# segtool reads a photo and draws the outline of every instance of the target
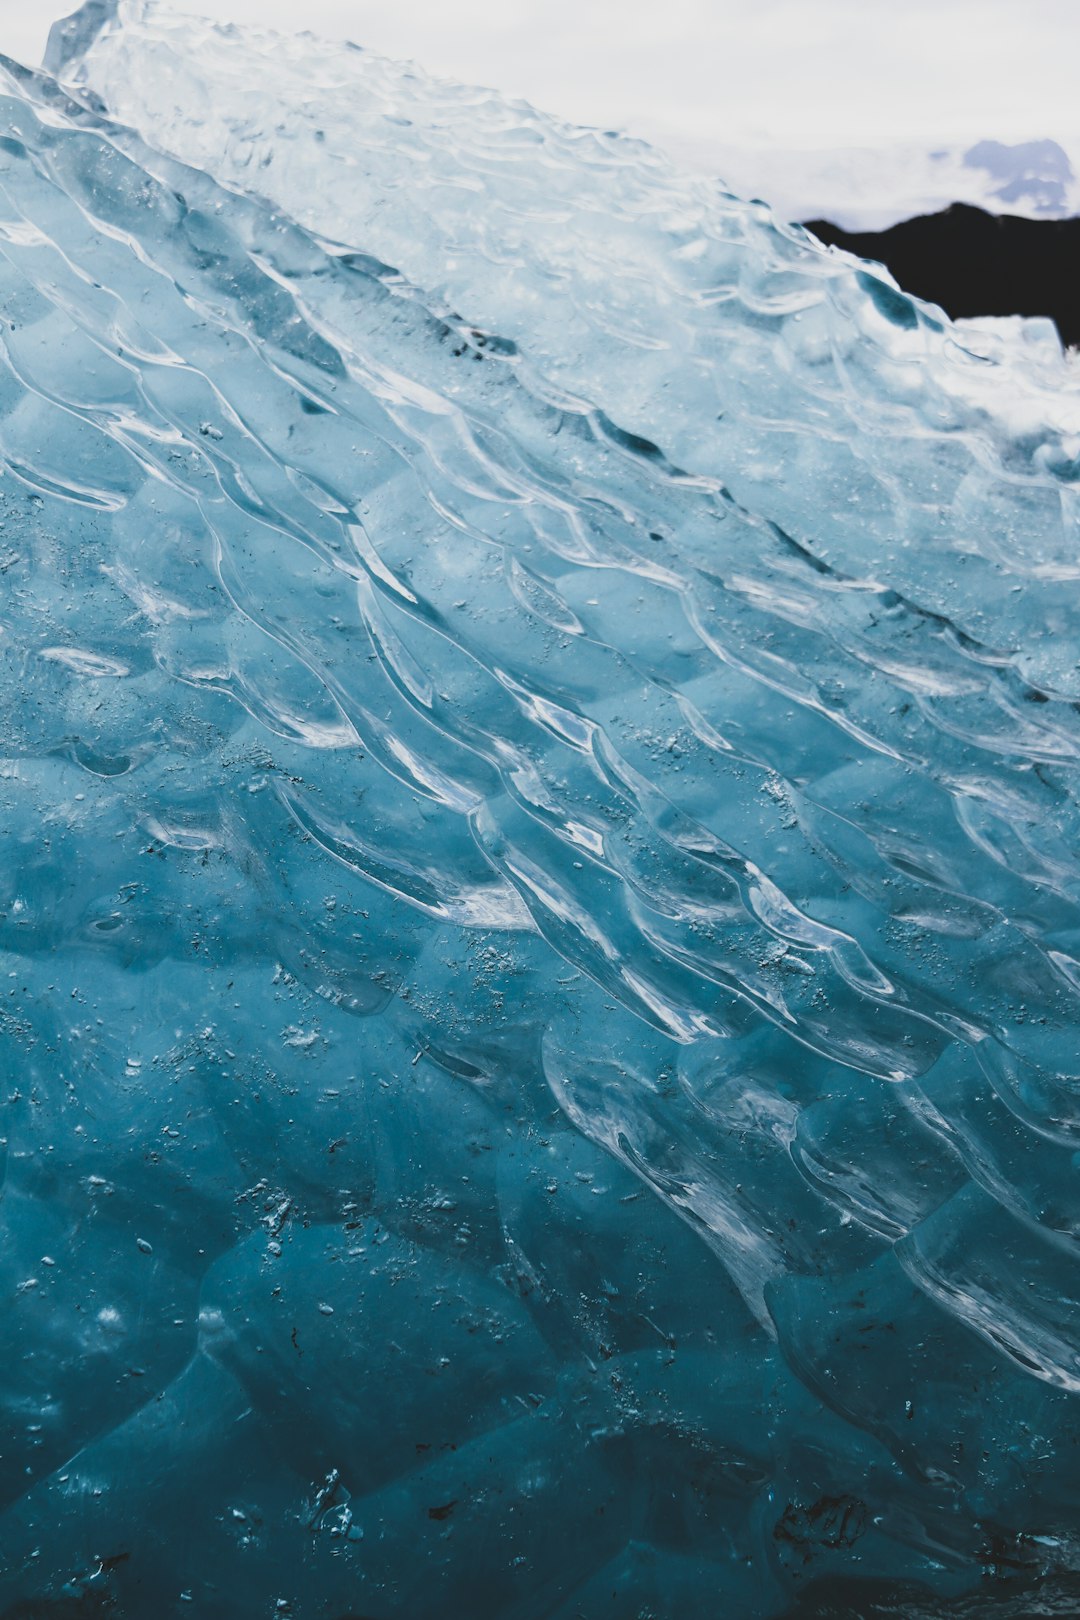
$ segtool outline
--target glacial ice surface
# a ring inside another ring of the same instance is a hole
[[[1075,1613],[1080,1199],[1077,396],[1063,359],[983,333],[977,342],[864,267],[625,143],[349,51],[213,27],[128,3],[90,7],[49,58],[69,83],[9,65],[0,72],[0,816],[0,1033],[5,1121],[0,1257],[0,1616],[315,1620],[706,1620],[739,1617]]]

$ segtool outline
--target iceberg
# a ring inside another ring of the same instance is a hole
[[[960,330],[869,267],[627,143],[353,51],[206,24],[150,4],[93,2],[55,34],[46,72],[0,66],[0,815],[0,1060],[3,1070],[0,1616],[332,1620],[614,1620],[1074,1612],[1078,1575],[1080,881],[1076,762],[1080,750],[1076,382],[1060,352]]]

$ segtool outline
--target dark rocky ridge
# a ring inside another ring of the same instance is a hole
[[[1022,315],[1051,317],[1065,345],[1080,345],[1080,219],[1036,220],[1008,215],[995,216],[971,205],[957,203],[939,213],[917,217],[880,232],[849,232],[827,221],[809,221],[806,227],[822,241],[886,265],[906,292],[940,305],[951,317]]]

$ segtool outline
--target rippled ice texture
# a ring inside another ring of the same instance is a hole
[[[9,66],[0,79],[0,700],[3,704],[0,992],[6,1147],[0,1242],[0,1616],[321,1620],[706,1620],[740,1617],[1075,1613],[1080,1195],[1077,541],[1075,395],[1052,363],[986,336],[979,350],[876,273],[667,168],[654,154],[347,51],[217,30],[136,5],[98,40],[75,28],[50,58],[78,89]]]

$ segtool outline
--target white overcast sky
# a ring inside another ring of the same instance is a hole
[[[435,72],[500,89],[579,122],[630,129],[700,157],[714,147],[748,144],[815,147],[1054,137],[1076,150],[1080,127],[1080,0],[188,0],[177,8],[232,21],[307,28],[418,62]],[[70,0],[0,0],[0,50],[25,62],[40,62],[50,22],[75,8]]]

